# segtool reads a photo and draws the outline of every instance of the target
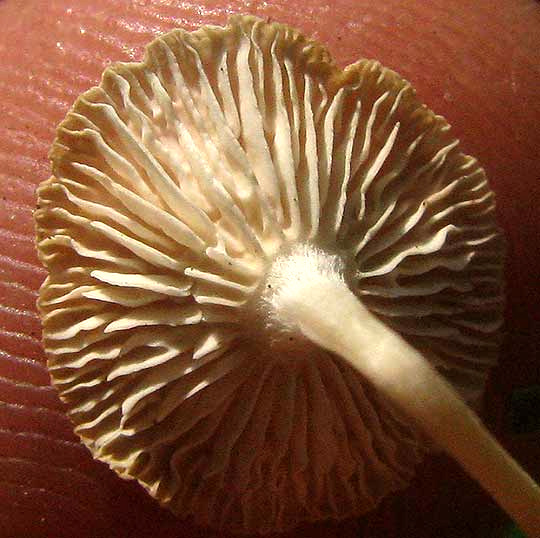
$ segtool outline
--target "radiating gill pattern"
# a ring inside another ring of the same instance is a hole
[[[426,440],[356,374],[328,353],[312,346],[285,351],[261,346],[253,306],[273,258],[292,244],[310,242],[344,256],[352,289],[369,308],[424,352],[468,399],[480,395],[488,369],[495,359],[501,304],[501,241],[494,222],[494,201],[483,171],[474,159],[462,154],[445,121],[420,104],[409,84],[376,62],[364,60],[340,72],[323,47],[285,26],[248,17],[234,17],[226,28],[206,27],[190,33],[178,29],[149,44],[143,63],[118,64],[105,71],[101,84],[80,96],[58,130],[51,154],[54,175],[40,187],[37,215],[39,256],[50,272],[39,299],[50,372],[83,441],[122,476],[137,478],[163,505],[200,523],[243,531],[285,530],[301,521],[353,516],[372,508],[389,492],[405,486],[426,449]]]

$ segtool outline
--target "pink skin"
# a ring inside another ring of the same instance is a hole
[[[430,107],[449,118],[466,151],[480,158],[498,196],[500,223],[505,228],[509,245],[507,331],[502,357],[488,390],[487,417],[509,450],[538,479],[540,472],[540,444],[537,440],[512,440],[505,432],[502,403],[515,386],[540,382],[538,352],[540,348],[539,291],[538,285],[540,212],[536,208],[540,194],[540,130],[537,123],[540,118],[540,5],[534,0],[467,1],[351,0],[304,0],[296,6],[288,0],[261,1],[71,0],[5,0],[0,3],[1,98],[0,159],[0,537],[54,537],[213,537],[221,536],[176,520],[133,484],[120,480],[104,466],[93,461],[75,437],[49,382],[39,341],[40,326],[34,307],[37,290],[44,276],[34,251],[32,214],[35,186],[49,175],[47,152],[57,125],[77,95],[98,82],[101,71],[110,61],[140,59],[143,47],[153,36],[180,25],[191,29],[203,23],[223,24],[231,12],[247,12],[291,24],[326,43],[340,65],[344,66],[360,57],[375,57],[410,80]],[[307,525],[287,536],[331,537],[378,536],[449,536],[452,528],[460,537],[473,536],[500,523],[502,515],[486,495],[446,458],[436,457],[424,464],[410,489],[383,502],[380,510],[358,521]]]

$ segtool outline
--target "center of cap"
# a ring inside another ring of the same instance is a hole
[[[324,284],[330,282],[345,282],[345,263],[341,256],[329,253],[312,244],[299,244],[277,257],[271,265],[267,273],[266,279],[261,289],[261,295],[256,307],[263,326],[263,332],[267,335],[272,347],[289,348],[306,345],[307,341],[295,324],[291,315],[295,303],[310,287]]]

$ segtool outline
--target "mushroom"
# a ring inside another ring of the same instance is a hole
[[[540,536],[540,493],[533,481],[489,434],[471,408],[477,406],[490,367],[495,363],[502,315],[502,239],[494,218],[494,195],[477,160],[462,153],[445,120],[420,103],[409,83],[375,61],[362,60],[340,71],[324,47],[287,26],[238,15],[224,28],[207,25],[191,33],[178,29],[149,43],[143,63],[116,64],[105,70],[100,84],[81,95],[60,125],[50,154],[54,175],[39,187],[36,217],[39,256],[49,271],[38,298],[50,373],[80,437],[93,454],[125,478],[136,478],[158,501],[182,517],[192,516],[197,523],[244,532],[284,530],[304,521],[354,516],[374,508],[388,493],[406,487],[425,454],[436,447],[449,451],[532,536]]]

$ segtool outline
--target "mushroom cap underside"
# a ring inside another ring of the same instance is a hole
[[[362,60],[340,71],[324,47],[287,26],[238,15],[225,27],[205,26],[194,32],[175,30],[151,42],[141,63],[116,64],[105,71],[100,85],[81,95],[58,128],[51,152],[53,176],[38,188],[37,235],[39,256],[49,271],[38,299],[50,372],[80,436],[96,458],[105,461],[122,476],[135,478],[158,500],[181,516],[193,516],[198,523],[246,532],[284,530],[302,521],[354,516],[374,507],[387,493],[406,486],[428,446],[425,437],[358,374],[334,355],[287,335],[284,340],[266,320],[260,301],[273,260],[298,245],[313,245],[342,259],[351,289],[368,308],[420,350],[469,402],[476,402],[497,355],[501,308],[502,241],[494,219],[494,195],[477,160],[462,153],[445,120],[420,103],[409,83],[374,61]]]

